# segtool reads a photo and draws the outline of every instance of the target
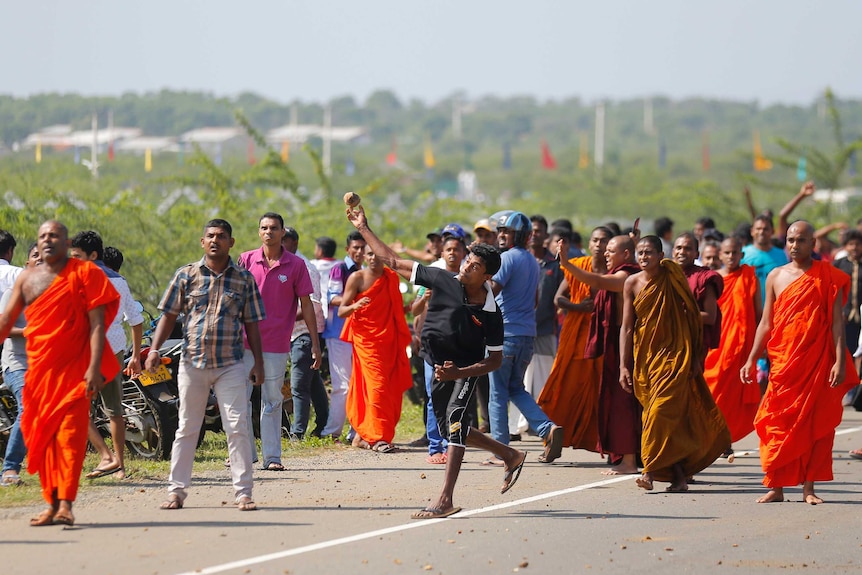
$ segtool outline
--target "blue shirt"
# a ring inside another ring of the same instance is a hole
[[[540,271],[539,266],[532,254],[520,247],[513,247],[501,254],[501,268],[492,279],[503,288],[496,297],[496,301],[502,312],[504,324],[504,336],[508,337],[515,336],[536,336],[536,297],[539,281]]]
[[[765,289],[767,276],[772,270],[789,262],[787,255],[782,249],[773,246],[769,251],[764,251],[752,244],[743,247],[743,256],[741,263],[745,265],[751,265],[755,270],[755,274],[760,284],[762,301],[765,302]]]
[[[342,329],[346,319],[338,317],[338,306],[334,306],[330,303],[334,297],[342,295],[349,276],[361,268],[347,255],[343,261],[333,266],[330,271],[327,293],[327,302],[329,305],[329,312],[326,319],[326,324],[323,333],[321,334],[323,338],[336,339],[340,337]]]

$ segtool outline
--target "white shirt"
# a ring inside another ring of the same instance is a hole
[[[120,295],[120,307],[112,323],[108,328],[106,336],[114,354],[125,352],[127,345],[126,335],[121,323],[125,320],[130,326],[136,326],[142,324],[144,319],[132,295],[125,279],[121,277],[110,277],[109,279],[114,287]]]
[[[13,287],[18,276],[24,269],[20,267],[11,265],[7,260],[0,258],[0,294]]]

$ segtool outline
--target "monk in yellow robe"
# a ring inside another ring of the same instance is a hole
[[[661,260],[661,242],[656,236],[646,236],[637,243],[636,257],[642,271],[629,277],[624,288],[623,323],[620,338],[620,382],[624,389],[633,392],[643,407],[642,424],[641,456],[644,464],[642,476],[636,480],[638,486],[651,491],[654,480],[671,481],[668,491],[679,492],[688,490],[687,479],[708,466],[730,445],[730,435],[723,417],[716,406],[702,373],[704,347],[702,322],[699,309],[681,267],[671,260]]]
[[[40,226],[37,244],[43,263],[21,273],[15,284],[7,310],[0,318],[0,339],[5,339],[24,305],[27,324],[24,334],[27,342],[28,368],[25,379],[21,428],[28,451],[28,470],[39,474],[43,497],[50,506],[29,522],[33,526],[56,524],[73,525],[72,504],[76,497],[87,445],[90,398],[108,381],[114,378],[120,367],[113,354],[103,352],[106,346],[105,326],[110,324],[118,309],[120,297],[103,272],[92,263],[68,258],[68,231],[60,222],[50,221]]]
[[[564,429],[563,446],[599,452],[598,417],[599,385],[602,367],[602,357],[590,358],[585,357],[585,350],[589,334],[593,303],[591,287],[577,279],[563,267],[564,280],[557,292],[556,305],[566,312],[561,328],[557,353],[547,381],[537,401],[545,414]],[[604,254],[612,232],[603,226],[593,230],[589,242],[590,255],[570,259],[568,263],[585,271],[602,274],[606,271]]]
[[[762,313],[762,307],[759,284],[752,266],[740,265],[742,256],[741,243],[737,238],[731,237],[723,241],[719,249],[719,258],[724,266],[717,271],[724,279],[724,290],[718,302],[722,317],[722,328],[718,348],[709,350],[706,357],[704,375],[711,392],[728,425],[733,443],[738,441],[754,431],[754,420],[760,401],[760,394],[758,386],[745,385],[739,378],[739,371],[744,364],[753,345],[755,332]]]
[[[765,476],[762,483],[770,489],[758,502],[779,502],[784,500],[783,488],[803,484],[803,501],[813,505],[823,502],[814,492],[814,482],[832,480],[832,450],[836,428],[843,415],[842,397],[859,379],[844,341],[845,335],[842,307],[847,296],[850,276],[826,262],[812,260],[814,229],[808,222],[798,221],[788,228],[786,243],[791,262],[772,271],[767,278],[763,316],[758,326],[752,349],[739,375],[748,384],[755,378],[753,368],[765,345],[770,362],[770,373],[768,386],[755,419],[755,428],[760,438],[760,459]]]
[[[411,342],[411,336],[405,318],[397,274],[383,265],[370,248],[366,246],[366,268],[351,275],[346,285],[338,311],[340,317],[347,317],[340,339],[353,344],[353,366],[346,404],[347,416],[355,432],[354,445],[385,453],[393,450],[392,442],[401,413],[403,393],[412,386],[412,374],[406,351]]]

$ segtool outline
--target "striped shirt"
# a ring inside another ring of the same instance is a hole
[[[224,272],[217,274],[208,268],[203,257],[199,262],[187,264],[176,271],[158,307],[164,313],[185,314],[183,355],[191,360],[193,366],[200,369],[224,367],[243,360],[243,324],[260,321],[266,318],[263,302],[253,276],[230,260]]]

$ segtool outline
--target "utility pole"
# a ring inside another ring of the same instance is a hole
[[[454,96],[452,104],[452,127],[453,135],[456,140],[460,140],[462,136],[462,125],[461,116],[462,114],[459,96]]]
[[[328,103],[324,109],[323,142],[323,156],[322,160],[324,171],[328,177],[331,175],[331,140],[332,136],[331,132],[332,124],[332,112],[331,103]]]
[[[604,160],[604,152],[605,106],[603,102],[599,102],[596,107],[595,128],[594,158],[596,169],[601,170]]]

